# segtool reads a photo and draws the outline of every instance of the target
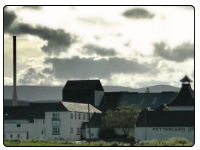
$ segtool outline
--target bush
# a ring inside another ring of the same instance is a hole
[[[108,139],[113,139],[117,137],[117,134],[116,134],[114,129],[106,128],[102,128],[101,130],[100,128],[98,135],[100,139],[105,139],[103,140]]]

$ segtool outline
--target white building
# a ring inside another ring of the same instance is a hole
[[[81,133],[81,126],[83,122],[88,122],[88,104],[79,103],[65,102],[61,102],[57,103],[32,103],[28,106],[18,107],[10,107],[4,108],[4,139],[24,139],[22,140],[29,139],[57,139],[74,140],[78,140],[82,139],[85,134]],[[102,113],[98,109],[91,105],[89,105],[90,117],[95,113]]]

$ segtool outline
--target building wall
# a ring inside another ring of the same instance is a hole
[[[135,130],[135,137],[136,141],[148,140],[155,139],[167,139],[175,137],[182,137],[194,142],[194,127],[136,127]]]
[[[91,134],[90,135],[91,135],[91,139],[99,139],[98,135],[99,133],[100,128],[91,128],[90,130]],[[87,138],[89,138],[89,134],[88,136],[87,134]]]
[[[87,122],[88,120],[88,118],[87,113],[75,112],[46,112],[45,115],[45,138],[50,139],[57,139],[74,140],[80,140],[81,138],[81,129],[80,129],[83,122]],[[53,121],[52,119],[53,113],[59,113],[60,121],[60,125],[57,126],[58,129],[59,127],[60,133],[61,134],[55,135],[53,133],[53,127],[57,128],[53,124],[54,119]],[[79,117],[80,114],[80,119]],[[84,116],[85,114],[85,118]]]
[[[43,119],[35,119],[34,122],[30,122],[26,120],[5,120],[4,125],[4,138],[7,139],[24,139],[22,140],[29,139],[35,139],[42,138],[42,136],[41,131],[42,131],[44,126],[43,125]]]
[[[95,91],[94,93],[95,99],[94,106],[99,106],[104,95],[104,91]]]
[[[7,139],[19,139],[23,140],[30,139],[55,139],[76,140],[80,140],[81,138],[81,126],[83,122],[88,122],[88,113],[78,112],[72,112],[65,111],[61,112],[45,112],[45,119],[34,119],[34,122],[30,122],[26,120],[5,120],[4,125],[4,138]],[[55,134],[55,131],[53,134],[53,130],[55,130],[55,128],[60,131]],[[58,114],[58,118],[54,118],[53,114]],[[92,117],[92,114],[89,116]]]

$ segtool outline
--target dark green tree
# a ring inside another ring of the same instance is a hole
[[[129,132],[130,128],[134,128],[138,117],[139,115],[140,110],[141,110],[139,106],[135,105],[122,105],[124,106],[119,106],[115,109],[114,110],[110,110],[106,111],[106,112],[103,118],[102,119],[103,126],[106,128],[121,128],[123,131],[124,136],[127,137]]]

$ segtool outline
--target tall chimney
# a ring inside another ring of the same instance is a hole
[[[13,36],[13,95],[12,104],[13,106],[17,106],[18,105],[17,96],[17,86],[16,88],[17,80],[17,67],[16,56],[17,58],[16,54],[17,56],[16,51],[16,36]]]

